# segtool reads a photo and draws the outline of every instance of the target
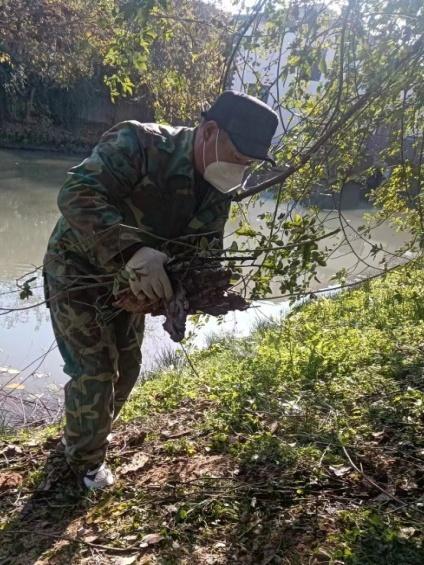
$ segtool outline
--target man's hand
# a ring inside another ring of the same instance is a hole
[[[136,298],[142,293],[151,300],[155,301],[159,299],[164,299],[168,301],[172,298],[173,294],[172,286],[164,268],[164,266],[168,260],[168,256],[164,253],[149,247],[141,247],[128,262],[125,267],[130,276],[129,285]]]

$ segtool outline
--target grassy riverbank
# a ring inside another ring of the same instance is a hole
[[[191,364],[178,359],[139,387],[128,404],[111,445],[110,460],[117,477],[117,485],[107,493],[86,495],[76,491],[70,479],[63,488],[67,475],[60,452],[54,450],[59,431],[53,428],[4,440],[0,448],[8,470],[0,472],[0,563],[93,563],[270,563],[420,564],[424,562],[424,302],[424,273],[420,267],[397,271],[360,289],[310,303],[294,311],[283,323],[264,325],[246,340],[215,340],[207,350],[191,355]]]

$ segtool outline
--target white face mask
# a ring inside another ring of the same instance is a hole
[[[205,167],[205,142],[203,142],[203,162],[204,170],[203,175],[204,179],[212,185],[218,190],[223,193],[228,193],[241,187],[244,174],[248,166],[223,161],[219,161],[218,152],[218,143],[219,129],[215,142],[215,146],[216,160]]]

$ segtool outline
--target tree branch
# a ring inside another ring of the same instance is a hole
[[[390,77],[396,74],[397,70],[406,64],[424,48],[424,37],[422,37],[408,50],[407,54],[399,59],[388,69],[384,78],[377,87],[369,91],[363,95],[340,117],[338,121],[323,134],[304,154],[299,156],[298,161],[295,165],[286,165],[286,170],[280,174],[259,184],[241,192],[236,194],[233,198],[234,201],[238,202],[246,198],[257,194],[273,186],[283,183],[306,164],[330,138],[340,131],[352,117],[353,117],[369,103],[375,97],[379,96],[386,80]]]

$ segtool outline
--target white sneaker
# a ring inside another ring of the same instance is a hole
[[[114,478],[112,473],[110,469],[104,463],[95,469],[87,472],[83,478],[83,482],[86,488],[93,489],[102,489],[112,485],[114,482]]]

